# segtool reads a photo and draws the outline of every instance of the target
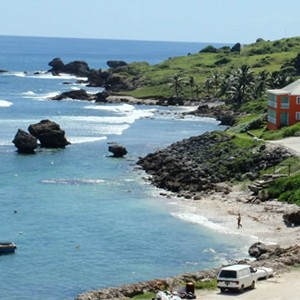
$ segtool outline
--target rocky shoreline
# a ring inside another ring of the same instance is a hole
[[[234,143],[234,138],[225,132],[212,132],[178,142],[166,148],[139,159],[138,163],[149,175],[149,179],[154,185],[169,191],[176,197],[182,197],[193,206],[193,202],[205,206],[208,202],[202,202],[203,197],[210,195],[212,199],[205,200],[212,202],[211,206],[217,205],[217,202],[212,200],[217,195],[221,195],[219,203],[228,207],[228,203],[232,190],[229,184],[224,183],[230,179],[241,180],[247,176],[253,179],[257,176],[260,170],[278,163],[284,158],[291,155],[286,149],[281,147],[269,148],[261,144],[256,145],[247,150],[238,148]],[[170,278],[158,279],[111,288],[106,288],[81,294],[75,300],[125,299],[129,299],[146,292],[156,292],[160,290],[170,290],[175,282],[183,283],[205,281],[215,279],[219,268],[190,273],[181,274]],[[272,246],[256,243],[249,248],[249,255],[255,257],[254,261],[247,259],[239,261],[249,263],[255,267],[261,266],[270,267],[279,272],[286,270],[290,267],[300,263],[300,245],[292,244],[282,248],[277,244]],[[285,209],[281,207],[273,211],[277,218],[282,215]],[[267,211],[273,210],[269,205],[255,205]],[[260,217],[253,213],[250,217],[257,223]],[[246,210],[252,209],[247,205]],[[258,226],[265,226],[262,222]],[[238,158],[239,164],[235,163]],[[233,203],[233,207],[238,206]],[[245,203],[249,201],[244,199]]]
[[[194,282],[205,281],[215,279],[220,268],[213,268],[213,269],[190,273],[187,273],[164,279],[156,279],[148,281],[111,288],[106,288],[85,293],[77,296],[75,300],[94,300],[117,299],[129,299],[137,295],[141,295],[147,292],[153,292],[155,293],[161,290],[170,290],[174,284],[174,282],[181,282],[182,284],[190,282]],[[300,246],[297,245],[286,248],[282,248],[278,246],[267,246],[261,243],[255,243],[249,250],[249,254],[256,255],[257,259],[254,263],[247,260],[238,261],[235,263],[248,263],[255,267],[263,266],[272,268],[275,272],[282,272],[288,270],[289,267],[296,265],[300,263]]]
[[[175,143],[166,148],[139,159],[137,164],[141,166],[149,176],[151,183],[158,187],[175,193],[186,198],[199,199],[209,192],[220,192],[229,193],[230,189],[226,183],[233,180],[242,181],[248,178],[253,180],[259,177],[260,171],[275,165],[291,155],[285,148],[279,147],[270,149],[263,144],[254,144],[248,148],[241,148],[236,145],[234,136],[228,134],[220,131],[221,132],[210,132]]]

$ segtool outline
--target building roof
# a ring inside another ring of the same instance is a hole
[[[273,89],[267,91],[270,93],[276,95],[299,95],[300,97],[300,79],[299,79],[294,82],[281,89]]]

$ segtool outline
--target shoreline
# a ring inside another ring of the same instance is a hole
[[[238,187],[234,186],[229,194],[215,192],[198,200],[179,198],[181,200],[176,200],[178,205],[190,213],[200,217],[205,217],[208,221],[218,225],[218,230],[222,230],[226,234],[230,234],[234,232],[249,238],[254,242],[259,241],[269,245],[276,244],[282,247],[288,247],[296,244],[300,244],[300,227],[287,227],[284,223],[283,218],[283,214],[296,208],[298,206],[291,204],[283,203],[276,200],[267,201],[256,204],[248,202],[249,197],[252,196],[250,192],[243,191]],[[239,230],[237,227],[237,216],[240,212],[242,219],[242,226]]]
[[[235,231],[244,237],[249,238],[249,242],[248,249],[254,242],[260,242],[266,245],[276,245],[285,249],[292,247],[300,248],[300,227],[288,227],[284,224],[283,217],[284,213],[295,209],[296,205],[279,202],[276,200],[261,202],[259,204],[251,203],[249,199],[251,195],[251,191],[244,191],[242,186],[230,186],[230,192],[212,192],[194,200],[187,198],[180,197],[175,193],[165,191],[160,193],[170,201],[175,201],[178,206],[194,215],[207,218],[208,221],[221,226],[224,230],[225,234],[231,234]],[[206,278],[215,278],[218,268],[206,270],[178,275],[165,279],[155,279],[150,281],[122,286],[102,289],[88,292],[78,295],[77,300],[93,299],[107,299],[111,298],[110,293],[115,293],[122,296],[112,298],[127,299],[124,295],[124,291],[141,289],[143,291],[153,287],[153,282],[170,282],[177,279],[183,280],[189,278],[205,279]],[[274,267],[277,272],[281,273],[288,270],[288,266],[293,264],[285,263],[283,257],[283,261],[279,259],[274,261],[265,260],[259,261],[252,260],[255,264]],[[140,104],[135,101],[140,99],[138,99],[119,96],[118,99],[114,98],[114,102],[119,103]],[[240,212],[242,219],[242,228],[238,229],[237,224],[237,216]],[[297,251],[297,258],[294,264],[299,264],[300,260],[300,256]],[[155,100],[149,100],[148,104],[153,105]],[[199,295],[208,295],[206,290],[203,294],[200,290]],[[247,260],[250,264],[250,259],[244,257],[240,260]],[[283,142],[277,142],[286,147]],[[300,279],[300,269],[297,273]],[[145,105],[144,99],[141,104]],[[298,156],[300,151],[298,148]],[[127,99],[125,102],[123,98]]]

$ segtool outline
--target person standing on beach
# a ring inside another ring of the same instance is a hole
[[[238,229],[242,227],[241,221],[241,217],[240,213],[238,213],[237,222]]]

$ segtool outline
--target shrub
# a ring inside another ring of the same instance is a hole
[[[218,49],[211,45],[208,46],[199,51],[199,53],[215,53],[219,50]]]
[[[299,188],[300,184],[300,175],[295,175],[293,176],[279,179],[269,184],[268,191],[271,198],[276,198],[280,201],[297,204],[298,205],[300,205],[300,192]]]
[[[220,59],[215,62],[215,65],[219,66],[217,65],[223,65],[228,63],[232,61],[228,58],[224,57]]]

